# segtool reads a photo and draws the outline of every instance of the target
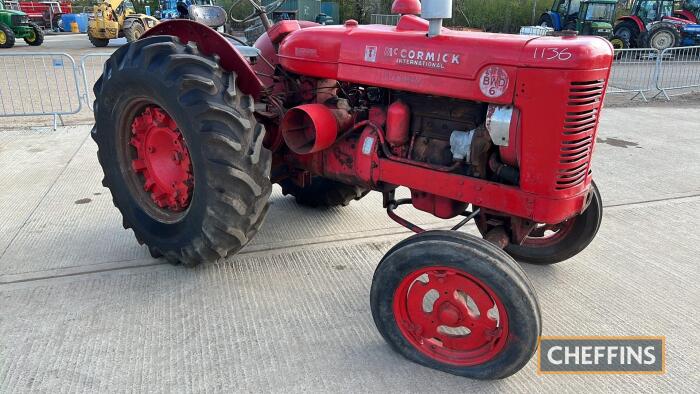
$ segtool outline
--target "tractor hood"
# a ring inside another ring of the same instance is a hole
[[[612,29],[612,24],[607,22],[604,22],[597,21],[593,22],[586,22],[590,24],[591,28],[596,30],[607,29]]]
[[[15,10],[5,9],[0,9],[0,13],[3,13],[11,15],[25,16],[28,15],[24,12]]]
[[[286,36],[280,45],[278,53],[280,64],[289,71],[308,76],[346,81],[401,90],[417,91],[421,93],[499,103],[510,103],[514,95],[518,69],[525,68],[588,70],[609,68],[612,60],[612,47],[607,41],[598,37],[541,37],[456,31],[443,29],[438,37],[427,38],[428,22],[415,16],[405,14],[396,26],[376,25],[360,25],[350,19],[344,26],[329,26],[313,27],[297,30]],[[499,85],[498,94],[489,94],[489,86]]]

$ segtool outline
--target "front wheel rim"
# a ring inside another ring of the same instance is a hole
[[[525,239],[522,244],[523,246],[536,247],[547,247],[558,243],[570,233],[574,226],[577,217],[575,217],[554,225],[545,224],[535,227]]]
[[[7,39],[6,34],[4,32],[0,31],[0,45],[4,45],[6,43]]]
[[[471,366],[481,364],[494,358],[504,349],[508,336],[508,316],[503,303],[492,289],[474,276],[453,267],[437,266],[417,270],[403,278],[394,293],[393,308],[394,317],[399,329],[405,338],[422,354],[440,362],[458,366]]]
[[[657,49],[665,49],[671,46],[672,41],[673,43],[673,38],[671,34],[667,32],[663,32],[656,35],[653,40],[653,47]]]
[[[628,40],[632,39],[631,38],[631,31],[630,31],[626,29],[620,29],[617,34],[619,36],[623,39]]]

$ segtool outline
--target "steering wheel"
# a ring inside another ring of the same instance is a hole
[[[232,12],[233,8],[237,6],[243,0],[235,0],[229,9],[229,15],[231,20],[236,23],[244,23],[249,21],[263,14],[267,14],[271,13],[275,11],[281,7],[285,0],[277,0],[269,5],[265,6],[260,5],[256,0],[247,0],[251,3],[255,10],[251,14],[246,17],[242,19],[237,19],[232,16]]]

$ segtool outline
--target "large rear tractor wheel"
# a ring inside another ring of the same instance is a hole
[[[626,20],[618,24],[614,29],[614,36],[618,37],[625,42],[629,43],[629,46],[633,48],[638,46],[639,42],[640,30],[636,23],[630,20]]]
[[[298,185],[291,179],[286,179],[280,182],[282,189],[284,195],[290,195],[294,196],[296,201],[299,205],[311,207],[323,207],[346,206],[353,200],[358,200],[363,197],[369,192],[368,190],[357,186],[347,185],[330,179],[319,177],[314,177],[309,185],[302,187]]]
[[[595,237],[601,225],[603,210],[601,195],[596,185],[591,183],[591,200],[586,210],[581,214],[556,225],[543,225],[535,227],[520,245],[510,244],[505,248],[506,252],[518,260],[539,265],[548,265],[558,263],[577,255],[589,245]]]
[[[427,231],[404,240],[387,253],[375,271],[371,291],[371,309],[376,326],[383,337],[397,352],[412,361],[448,373],[476,379],[499,379],[507,377],[520,370],[534,354],[541,331],[541,320],[539,308],[534,291],[523,271],[512,258],[492,244],[473,236],[453,231]]]
[[[256,234],[266,214],[271,187],[270,175],[271,153],[262,146],[264,127],[257,123],[253,115],[253,99],[239,90],[235,84],[236,75],[221,68],[217,58],[203,56],[192,42],[186,45],[169,36],[155,36],[125,45],[116,51],[105,65],[104,73],[94,86],[96,100],[94,105],[96,122],[92,135],[98,146],[98,158],[105,175],[103,184],[111,190],[114,204],[122,214],[124,228],[132,228],[139,243],[145,243],[154,257],[164,255],[170,262],[193,266],[201,262],[213,262],[239,250]]]
[[[93,46],[100,48],[102,47],[106,47],[109,43],[109,39],[103,39],[94,37],[88,34],[89,41],[93,44]]]
[[[34,23],[29,23],[32,28],[32,32],[29,37],[24,38],[24,40],[28,45],[33,46],[39,46],[43,43],[44,39],[44,34],[42,29],[38,25]]]
[[[131,43],[139,39],[145,32],[145,27],[139,22],[133,22],[129,28],[124,30],[124,35],[128,43]]]
[[[15,43],[15,36],[13,31],[6,25],[0,22],[0,48],[12,48]]]
[[[681,41],[681,35],[677,28],[671,23],[660,22],[654,25],[645,36],[645,46],[660,51],[678,46]]]

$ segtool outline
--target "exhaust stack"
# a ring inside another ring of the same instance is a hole
[[[451,18],[452,14],[452,0],[425,0],[421,5],[422,10],[421,17],[429,21],[429,28],[428,37],[435,37],[439,35],[442,27],[442,20]]]

